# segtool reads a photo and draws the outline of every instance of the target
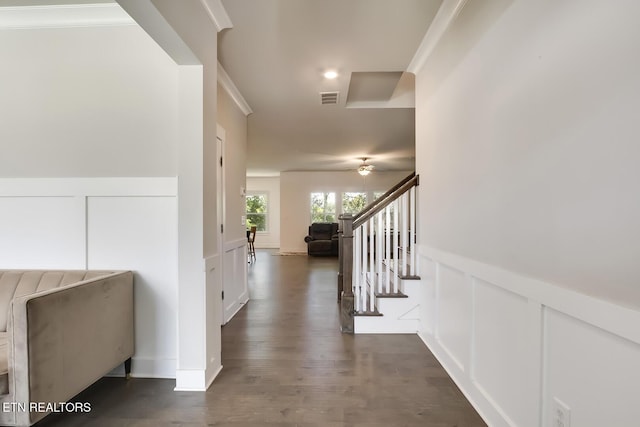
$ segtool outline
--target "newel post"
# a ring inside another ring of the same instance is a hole
[[[353,278],[353,218],[352,214],[343,214],[339,216],[340,225],[339,234],[339,262],[338,285],[338,300],[341,304],[340,311],[340,317],[341,331],[344,333],[354,333],[354,297],[352,284]]]

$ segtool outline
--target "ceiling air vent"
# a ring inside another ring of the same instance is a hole
[[[339,92],[335,91],[337,92],[320,92],[321,99],[321,103],[322,105],[337,104],[338,100]]]

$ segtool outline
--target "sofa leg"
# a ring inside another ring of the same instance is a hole
[[[131,377],[131,367],[132,359],[130,358],[124,362],[125,376],[126,379],[130,379]]]

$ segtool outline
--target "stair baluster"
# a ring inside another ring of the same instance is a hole
[[[416,226],[416,213],[417,209],[416,198],[416,187],[412,187],[409,191],[409,201],[410,209],[409,207],[410,221],[410,241],[409,245],[410,255],[410,269],[409,274],[413,276],[417,275],[416,266],[416,255],[417,249],[415,246],[417,233]]]
[[[392,261],[394,275],[398,275],[399,260],[398,262],[399,250],[398,252],[399,244],[399,218],[401,214],[399,207],[400,203],[397,199],[393,201],[394,215],[393,222],[394,220],[393,233],[393,263]],[[398,292],[398,280],[394,280],[393,292],[396,293]]]
[[[362,309],[361,292],[362,261],[362,231],[359,227],[358,229],[354,230],[354,269],[353,267],[354,275],[354,310],[357,312]]]
[[[392,206],[388,205],[385,209],[385,258],[386,262],[385,275],[385,293],[391,293],[391,271],[389,267],[389,263],[391,259],[392,250],[391,245],[391,237],[393,233],[391,227],[391,210]]]
[[[381,316],[376,305],[378,298],[407,298],[403,293],[405,286],[399,287],[400,278],[417,278],[415,245],[416,241],[416,188],[419,178],[413,173],[398,184],[355,216],[348,214],[340,215],[340,271],[338,279],[338,288],[341,304],[341,330],[346,333],[354,333],[354,315]],[[390,277],[393,271],[394,278]]]

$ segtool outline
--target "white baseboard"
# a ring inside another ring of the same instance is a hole
[[[173,389],[176,391],[206,391],[206,379],[205,370],[176,370],[176,387]]]
[[[163,378],[172,379],[176,378],[176,366],[177,362],[176,359],[156,359],[138,358],[134,357],[132,360],[132,369],[131,376],[135,378]]]
[[[221,364],[212,371],[202,370],[176,370],[176,386],[173,391],[206,391],[213,382],[222,369]]]
[[[249,300],[248,290],[243,293],[227,312],[225,316],[227,323],[242,309]]]

